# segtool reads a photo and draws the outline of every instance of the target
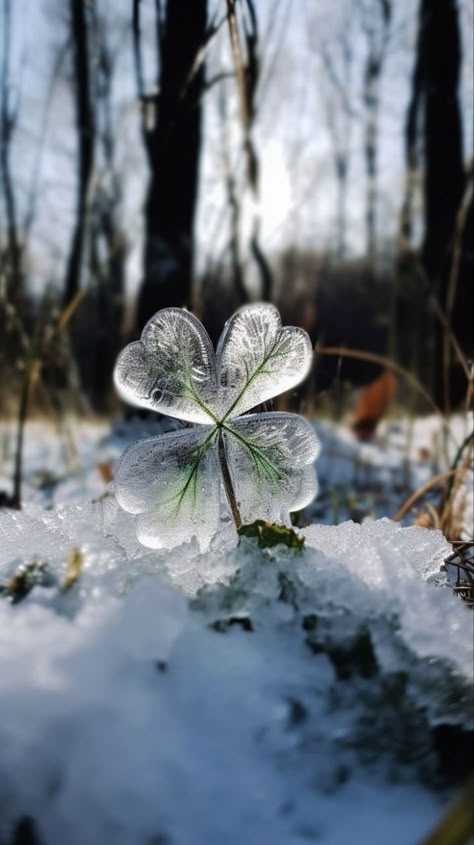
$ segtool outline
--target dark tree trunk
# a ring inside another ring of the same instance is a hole
[[[436,297],[466,355],[472,354],[472,289],[468,264],[472,262],[472,248],[467,247],[471,225],[469,218],[463,232],[458,230],[457,221],[467,181],[463,165],[462,130],[458,93],[461,58],[460,35],[456,0],[420,0],[419,30],[412,96],[407,116],[406,134],[407,184],[411,185],[417,164],[416,141],[418,128],[422,131],[424,157],[422,166],[424,205],[424,235],[421,257],[430,289],[420,289],[418,300],[419,314],[418,337],[424,346],[420,351],[425,377],[431,365],[434,397],[440,405],[458,404],[466,395],[466,381],[459,366],[449,364],[447,375],[445,354],[448,338],[441,323],[428,314],[429,294]],[[411,196],[408,188],[402,222],[402,233],[409,236],[411,227],[410,212]],[[455,278],[451,272],[458,236],[465,246]]]
[[[463,162],[461,117],[458,99],[458,88],[461,60],[461,48],[456,0],[423,0],[422,9],[424,79],[424,116],[425,161],[424,184],[425,210],[425,231],[422,254],[425,270],[443,310],[447,313],[448,290],[457,216],[463,196],[465,181]],[[458,372],[452,372],[450,380],[450,396],[445,396],[446,386],[443,382],[443,359],[444,331],[440,323],[435,323],[434,383],[435,397],[439,402],[458,403],[466,393],[466,384]],[[461,344],[469,340],[470,329],[466,324],[472,320],[472,310],[466,315],[468,278],[457,279],[458,290],[453,314],[458,318],[451,325]],[[461,298],[464,302],[463,313],[458,309]]]
[[[10,150],[12,137],[16,121],[16,115],[10,104],[9,89],[9,68],[11,33],[11,0],[4,0],[3,9],[2,64],[0,74],[0,179],[4,200],[7,231],[7,239],[4,256],[0,253],[0,261],[4,266],[4,275],[6,282],[6,291],[9,302],[17,306],[21,303],[22,289],[21,249],[18,232],[16,203],[10,159]]]
[[[82,385],[95,411],[106,412],[110,407],[113,367],[122,342],[122,328],[124,305],[125,265],[127,242],[120,223],[122,216],[122,189],[116,161],[115,146],[116,127],[113,121],[113,86],[116,65],[121,55],[113,49],[108,31],[109,19],[99,13],[96,7],[90,7],[89,40],[94,46],[94,61],[90,66],[90,89],[94,107],[94,127],[96,158],[94,185],[87,198],[87,234],[83,260],[84,287],[87,287],[87,300],[79,311],[74,323],[75,350]]]
[[[403,240],[410,243],[413,232],[413,202],[419,174],[419,144],[420,104],[423,93],[424,75],[423,48],[423,27],[420,19],[417,42],[415,63],[413,73],[411,87],[411,95],[408,107],[405,124],[405,164],[406,170],[404,194],[400,218],[400,234]]]
[[[204,64],[197,59],[206,39],[207,0],[167,0],[165,16],[158,29],[160,55],[159,94],[152,102],[139,89],[143,110],[143,132],[150,170],[150,176],[145,212],[145,234],[144,279],[138,300],[138,322],[140,328],[160,308],[172,305],[190,305],[193,255],[193,229],[198,183],[198,167],[201,137],[201,100],[204,83]],[[140,69],[138,15],[139,2],[135,2],[135,45],[138,81],[140,86]],[[154,125],[149,129],[150,110],[154,107]]]
[[[427,274],[439,293],[443,295],[443,282],[446,278],[445,267],[450,255],[457,211],[460,207],[464,186],[461,119],[457,92],[459,79],[461,56],[460,38],[455,0],[422,0],[422,26],[424,31],[423,58],[425,67],[424,106],[425,165],[424,182],[425,208],[425,234],[423,246],[423,260]]]
[[[64,291],[64,302],[69,303],[79,290],[82,260],[87,226],[88,197],[93,170],[94,158],[94,115],[91,99],[88,48],[88,34],[86,0],[70,0],[70,21],[73,51],[73,79],[75,102],[76,125],[78,142],[78,167],[76,215],[67,264]]]

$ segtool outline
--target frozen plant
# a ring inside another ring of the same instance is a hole
[[[215,352],[204,326],[190,313],[178,308],[165,308],[153,316],[145,327],[140,340],[127,346],[118,357],[114,377],[119,394],[129,403],[199,425],[139,441],[123,452],[114,479],[115,494],[121,507],[136,515],[137,537],[143,545],[154,548],[171,547],[195,537],[204,548],[216,532],[220,513],[222,483],[236,526],[259,519],[288,522],[289,512],[304,508],[318,492],[314,464],[320,446],[312,427],[298,414],[274,412],[246,413],[251,409],[300,383],[309,373],[312,355],[310,339],[302,328],[283,327],[277,308],[267,304],[254,304],[240,308],[226,323]]]

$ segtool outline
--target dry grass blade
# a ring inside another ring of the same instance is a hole
[[[235,0],[227,0],[227,15],[235,72],[237,81],[240,111],[242,124],[246,134],[249,131],[251,119],[247,93],[247,85],[245,71],[245,66],[242,54],[236,14]]]
[[[429,480],[411,495],[405,502],[393,518],[394,521],[400,521],[411,509],[416,502],[432,489],[444,483],[459,472],[459,469],[454,469],[438,475]]]
[[[443,412],[417,378],[404,368],[384,356],[363,350],[353,349],[341,346],[337,347],[321,346],[317,345],[314,350],[316,355],[322,355],[340,357],[348,357],[377,364],[398,375],[402,378],[421,395],[432,409],[443,421],[444,428],[446,426],[446,421]]]
[[[472,797],[474,786],[474,776],[471,775],[460,794],[450,806],[445,814],[436,828],[428,837],[424,839],[421,845],[467,845],[471,841],[472,833]]]
[[[74,546],[69,553],[67,564],[67,569],[65,579],[62,585],[61,590],[63,593],[68,591],[76,584],[80,577],[82,570],[84,560],[82,552]]]
[[[451,468],[456,473],[449,482],[440,510],[441,529],[445,535],[459,537],[462,533],[465,522],[466,502],[466,485],[462,486],[472,462],[473,438],[474,434],[472,431],[461,445],[456,455]]]
[[[473,199],[474,179],[471,165],[471,171],[457,215],[451,265],[448,283],[446,303],[446,314],[447,328],[443,340],[443,366],[446,398],[449,399],[449,372],[451,360],[450,355],[450,342],[452,343],[453,335],[451,328],[454,307],[456,298],[463,247],[463,240],[469,212]],[[467,376],[468,385],[472,384],[469,368],[466,364]],[[457,354],[457,347],[453,346]]]
[[[441,323],[445,331],[448,340],[451,344],[465,375],[468,382],[471,380],[471,375],[469,365],[467,360],[452,329],[450,324],[435,296],[431,294],[430,299],[430,304],[437,317]],[[445,366],[449,366],[449,361],[445,362]]]
[[[39,316],[33,338],[27,342],[25,365],[18,413],[17,440],[16,446],[13,485],[13,493],[7,505],[15,509],[21,509],[21,486],[23,470],[23,452],[24,432],[32,390],[41,373],[42,361],[40,349],[45,333],[45,327],[43,319]],[[64,332],[82,300],[84,295],[83,291],[78,291],[71,301],[63,310],[49,339],[49,344]]]
[[[85,290],[78,290],[68,305],[66,305],[59,317],[57,324],[57,333],[62,334],[65,330],[85,296]]]

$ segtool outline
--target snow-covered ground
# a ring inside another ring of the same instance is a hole
[[[108,485],[115,460],[128,442],[150,433],[150,423],[118,424],[112,433],[104,426],[72,422],[61,434],[42,423],[31,424],[26,432],[25,509],[0,516],[0,731],[0,843],[46,845],[299,845],[311,844],[418,845],[437,822],[470,766],[468,737],[472,732],[472,613],[453,594],[440,568],[452,549],[440,533],[380,519],[329,525],[346,518],[358,500],[365,511],[352,516],[393,514],[410,491],[444,466],[443,446],[436,444],[436,423],[418,422],[408,445],[404,424],[388,423],[375,444],[359,444],[341,427],[318,425],[323,450],[317,465],[322,494],[301,520],[306,541],[301,555],[281,546],[264,552],[247,538],[237,547],[232,527],[227,521],[205,555],[193,542],[170,551],[147,551],[136,542],[132,518],[118,508]],[[9,428],[2,426],[0,488],[8,489],[13,445]],[[463,442],[462,421],[455,437]]]

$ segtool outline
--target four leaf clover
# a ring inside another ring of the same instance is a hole
[[[313,499],[318,489],[313,464],[320,447],[312,426],[297,414],[276,412],[248,413],[252,408],[299,384],[309,372],[312,358],[311,340],[303,329],[283,326],[277,308],[264,303],[241,307],[227,322],[215,352],[205,328],[190,312],[177,308],[165,308],[153,316],[145,327],[140,340],[125,347],[117,360],[114,377],[119,394],[129,403],[199,425],[142,440],[130,446],[121,456],[114,480],[115,495],[122,508],[136,515],[137,536],[141,543],[152,548],[171,547],[195,536],[203,549],[217,531],[224,490],[237,526],[259,519],[288,522],[290,511],[301,509]]]

